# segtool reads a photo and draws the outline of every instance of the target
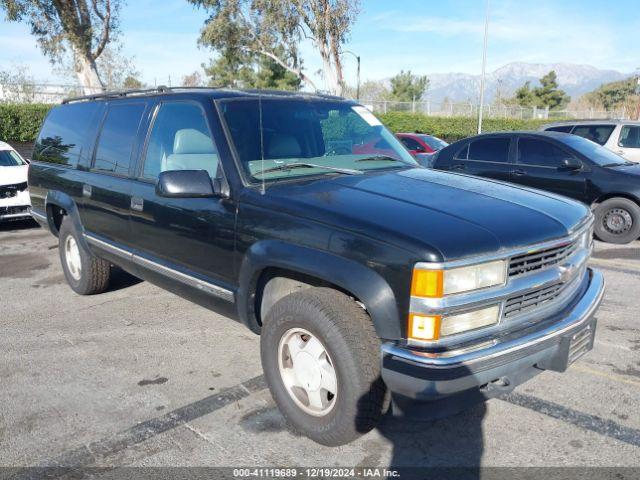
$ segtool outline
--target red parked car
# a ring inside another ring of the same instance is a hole
[[[437,137],[431,135],[415,132],[417,133],[397,133],[396,135],[410,152],[414,155],[426,153],[434,153],[449,145],[448,143]]]

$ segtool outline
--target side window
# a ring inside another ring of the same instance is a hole
[[[552,167],[559,167],[564,159],[571,156],[563,150],[548,142],[543,140],[530,138],[520,138],[518,142],[518,163],[537,166]]]
[[[455,159],[463,160],[467,160],[468,158],[469,144],[466,144],[462,149],[457,152],[454,156]]]
[[[546,127],[545,131],[550,131],[566,133],[570,133],[573,127],[573,125],[562,125],[564,126],[559,126],[547,128]]]
[[[614,125],[578,125],[573,131],[572,133],[592,141],[601,145],[604,145],[608,140],[615,127]]]
[[[424,147],[417,141],[415,139],[408,137],[400,137],[401,142],[404,144],[407,149],[411,150],[424,151]]]
[[[627,126],[622,127],[620,135],[619,143],[618,143],[620,147],[629,148],[640,148],[640,126]]]
[[[508,157],[510,141],[510,138],[483,138],[471,142],[469,146],[468,159],[473,160],[487,161],[504,163],[508,163]]]
[[[90,155],[90,145],[93,141],[93,128],[97,115],[101,110],[101,104],[94,102],[81,102],[77,103],[66,104],[53,108],[46,119],[38,137],[34,150],[34,160],[72,166],[76,166],[83,155]]]
[[[125,175],[128,174],[133,148],[142,116],[146,105],[142,103],[133,103],[131,104],[115,104],[109,106],[100,134],[95,156],[94,169]]]
[[[219,160],[217,150],[206,123],[203,110],[197,104],[182,102],[168,102],[160,105],[149,138],[142,175],[144,178],[155,179],[161,171],[176,170],[206,170],[213,179],[217,176],[218,164]]]

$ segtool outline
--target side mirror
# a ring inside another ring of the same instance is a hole
[[[195,198],[212,197],[216,195],[214,185],[207,171],[203,170],[173,170],[161,172],[156,185],[156,194],[162,197],[185,198]],[[221,182],[218,181],[218,187]]]
[[[583,169],[583,163],[578,159],[574,157],[570,157],[562,160],[561,164],[558,170],[563,171],[575,171]]]

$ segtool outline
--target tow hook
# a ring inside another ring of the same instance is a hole
[[[491,393],[493,397],[493,395],[500,393],[507,393],[513,390],[513,387],[508,377],[501,377],[496,379],[481,387],[480,390],[485,393]]]

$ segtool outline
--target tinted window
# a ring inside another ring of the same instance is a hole
[[[518,142],[518,163],[531,165],[551,167],[557,167],[561,165],[562,160],[571,156],[563,150],[548,142],[540,139],[528,138],[521,138]]]
[[[412,138],[408,137],[399,137],[401,141],[409,150],[413,150],[424,151],[424,147],[416,140]]]
[[[9,150],[0,150],[0,166],[19,166],[27,164],[22,159],[15,151]]]
[[[171,170],[207,170],[212,178],[217,177],[218,154],[208,128],[202,109],[197,105],[189,103],[162,103],[155,119],[149,139],[143,171],[143,176],[147,178],[156,178],[160,172]]]
[[[466,159],[468,158],[469,144],[467,144],[460,150],[455,154],[454,158],[459,159]]]
[[[608,140],[615,127],[614,125],[579,125],[571,132],[575,135],[577,135],[592,141],[601,145],[604,145]]]
[[[602,166],[610,166],[623,165],[627,163],[624,159],[608,149],[596,144],[581,137],[573,135],[569,135],[561,139],[562,143],[566,144],[583,155],[596,164]]]
[[[128,174],[132,151],[140,121],[146,104],[136,103],[134,104],[118,104],[109,106],[101,131],[95,157],[94,169],[125,175]]]
[[[102,108],[101,104],[93,102],[89,103],[82,102],[58,106],[52,109],[48,115],[37,140],[34,151],[34,160],[49,162],[73,166],[77,165],[82,155],[89,155],[90,148],[93,142],[93,127]]]
[[[473,160],[480,160],[485,161],[500,162],[504,163],[508,162],[508,155],[510,140],[509,138],[485,138],[470,142],[469,148],[468,159]]]
[[[544,130],[549,131],[550,131],[566,133],[570,133],[573,127],[573,125],[567,125],[563,126],[559,126],[547,128]]]
[[[627,148],[640,148],[640,126],[624,126],[621,130],[620,138],[619,142],[619,146]]]

